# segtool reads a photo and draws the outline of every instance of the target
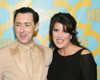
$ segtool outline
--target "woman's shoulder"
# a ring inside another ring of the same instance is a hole
[[[92,53],[86,48],[81,47],[77,47],[77,51],[81,51],[81,55],[84,55]]]
[[[83,49],[81,53],[81,55],[86,55],[92,53],[87,49]]]

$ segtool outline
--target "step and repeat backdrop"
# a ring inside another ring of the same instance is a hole
[[[82,45],[88,48],[92,53],[97,64],[97,68],[98,80],[100,80],[100,4],[100,0],[0,0],[0,48],[5,47],[5,46],[10,44],[14,41],[15,37],[13,29],[13,14],[14,10],[15,10],[21,7],[27,7],[27,6],[32,8],[38,12],[40,17],[39,24],[39,30],[37,36],[33,38],[37,43],[45,46],[49,46],[49,33],[48,35],[50,19],[55,13],[62,12],[64,12],[69,13],[73,15],[77,21],[77,22],[78,40],[80,41]]]

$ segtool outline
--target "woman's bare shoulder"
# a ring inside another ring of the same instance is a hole
[[[90,50],[84,49],[81,54],[81,55],[90,54],[92,52],[88,51]]]

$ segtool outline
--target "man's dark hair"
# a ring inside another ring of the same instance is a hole
[[[35,24],[39,21],[39,17],[38,13],[33,10],[32,8],[28,7],[22,7],[22,8],[15,10],[14,15],[14,23],[16,18],[16,17],[18,13],[32,13],[33,17],[33,20]]]

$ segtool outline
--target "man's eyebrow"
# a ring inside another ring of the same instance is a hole
[[[32,24],[30,22],[26,22],[23,24]]]
[[[15,22],[15,24],[22,24],[19,22]]]

